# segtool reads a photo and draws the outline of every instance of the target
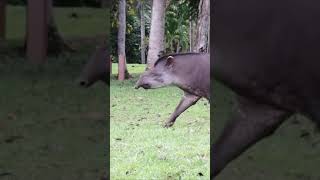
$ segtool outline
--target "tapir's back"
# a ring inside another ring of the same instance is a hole
[[[175,73],[176,71],[177,76],[181,77],[182,79],[183,84],[189,86],[192,90],[197,91],[196,93],[208,99],[210,98],[210,54],[200,53],[191,53],[187,55],[177,56],[176,57],[176,65],[175,63],[176,69]]]

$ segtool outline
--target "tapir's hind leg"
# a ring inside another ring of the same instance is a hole
[[[187,109],[191,106],[195,104],[201,97],[190,94],[186,92],[185,93],[175,110],[171,115],[170,117],[165,124],[164,127],[171,127],[174,123],[177,117]]]
[[[256,103],[247,99],[238,97],[238,108],[234,114],[232,118],[227,124],[224,129],[221,135],[213,146],[211,152],[211,156],[213,159],[211,169],[211,178],[215,177],[229,162],[236,158],[242,153],[257,142],[262,139],[272,134],[279,126],[291,113],[277,109],[273,107],[267,105],[261,104]]]

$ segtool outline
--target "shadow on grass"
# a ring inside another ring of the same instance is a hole
[[[105,150],[106,134],[106,111],[108,99],[107,94],[107,88],[102,84],[97,84],[93,87],[89,89],[82,89],[75,84],[75,80],[89,56],[90,54],[74,55],[49,58],[47,64],[39,69],[29,65],[24,58],[18,57],[6,56],[0,60],[0,93],[2,94],[0,104],[1,109],[0,114],[0,178],[15,179],[60,179],[64,180],[77,179],[99,179],[103,174],[105,170],[106,155]]]

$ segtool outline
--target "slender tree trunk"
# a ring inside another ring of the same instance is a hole
[[[125,73],[126,65],[125,61],[126,61],[125,47],[125,43],[126,39],[125,40],[126,26],[126,1],[124,0],[119,0],[119,14],[118,19],[119,17],[118,23],[119,21],[118,34],[118,80],[123,81],[125,78]]]
[[[209,23],[208,28],[208,39],[207,40],[208,44],[207,53],[210,53],[210,14],[209,17],[209,21],[208,25]]]
[[[7,0],[0,0],[0,41],[5,39],[6,29],[6,8]]]
[[[46,61],[47,54],[48,36],[48,28],[47,24],[48,18],[47,19],[48,13],[48,2],[46,1],[29,0],[28,2],[27,11],[27,24],[26,22],[27,27],[25,44],[26,53],[28,60],[29,61],[36,66],[41,65]]]
[[[53,5],[53,1],[51,0],[47,0],[47,6],[46,10],[47,16],[46,15],[47,21],[47,46],[46,45],[48,54],[59,54],[66,51],[67,51],[71,52],[76,51],[68,45],[64,40],[60,34],[57,28],[54,18]],[[27,37],[25,40],[24,48],[26,51],[27,47]],[[28,33],[27,31],[26,35]]]
[[[199,7],[199,15],[197,24],[198,30],[197,28],[196,43],[194,49],[195,52],[203,51],[207,52],[208,44],[208,32],[210,7],[210,1],[208,0],[200,0]]]
[[[176,53],[179,53],[180,51],[180,41],[178,40],[176,49]]]
[[[190,16],[189,21],[189,51],[192,52],[193,48],[193,31],[192,20]]]
[[[166,9],[170,6],[171,0],[166,0],[166,5],[165,9]]]
[[[141,6],[140,9],[141,13],[140,11],[141,23],[141,63],[143,64],[147,63],[145,61],[146,56],[145,58],[145,24],[144,3],[143,1],[140,1]]]
[[[151,68],[154,64],[158,57],[159,52],[164,50],[164,36],[165,16],[166,0],[155,0],[153,1],[152,14],[151,27],[150,32],[149,47],[147,61],[147,69]]]
[[[197,32],[196,28],[197,30],[197,24],[194,20],[192,23],[192,51],[195,52],[194,50],[196,49],[195,46],[196,44]]]

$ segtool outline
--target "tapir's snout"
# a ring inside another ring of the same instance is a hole
[[[151,85],[149,84],[139,84],[141,85],[137,85],[136,84],[135,89],[139,89],[141,87],[144,89],[150,89],[151,87]]]
[[[83,78],[80,78],[76,80],[76,84],[82,87],[85,87],[86,88],[90,86],[91,84],[88,80]]]
[[[139,89],[141,87],[139,85],[135,85],[134,87],[135,89]]]
[[[142,83],[143,79],[142,81],[143,77],[142,79],[142,74],[137,81],[134,87],[135,89],[139,89],[141,87]]]
[[[134,87],[135,89],[139,89],[141,87],[140,84],[140,80],[141,82],[140,78],[136,83]]]
[[[134,87],[135,89],[139,89],[141,87],[145,89],[150,89],[151,87],[151,85],[147,83],[145,83],[142,79],[141,81],[141,77],[137,82]]]

